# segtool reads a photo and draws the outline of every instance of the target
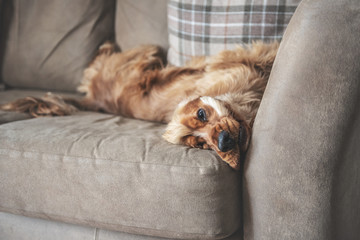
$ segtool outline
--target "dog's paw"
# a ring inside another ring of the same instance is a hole
[[[69,115],[77,110],[77,108],[71,105],[66,103],[62,97],[48,93],[43,97],[39,98],[33,97],[27,97],[20,99],[14,101],[0,106],[0,110],[21,112],[30,114],[33,117],[38,118],[36,117],[53,116],[62,116]]]
[[[202,137],[189,135],[190,136],[187,136],[183,137],[183,144],[194,148],[207,149],[211,149],[210,147]]]

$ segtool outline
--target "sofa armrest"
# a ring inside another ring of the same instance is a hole
[[[279,50],[267,88],[254,125],[252,144],[248,153],[244,171],[244,231],[245,239],[356,239],[360,234],[360,193],[359,189],[360,177],[360,44],[360,5],[358,0],[322,0],[318,1],[304,0],[297,9],[287,29]]]

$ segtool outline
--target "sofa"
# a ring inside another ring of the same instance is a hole
[[[254,123],[251,143],[240,171],[234,171],[212,151],[196,149],[169,144],[161,138],[165,125],[101,113],[79,111],[70,116],[31,119],[28,114],[0,111],[0,239],[89,239],[104,240],[123,239],[127,240],[180,239],[275,239],[358,239],[360,235],[360,80],[360,5],[358,0],[304,0],[294,7],[296,1],[282,1],[292,7],[269,7],[262,10],[289,10],[291,14],[276,15],[276,21],[282,19],[281,28],[275,28],[281,43],[261,105]],[[141,44],[158,44],[168,51],[168,64],[181,65],[189,57],[198,54],[211,54],[238,43],[232,34],[226,41],[213,41],[206,36],[188,35],[180,29],[188,20],[174,18],[188,17],[187,13],[201,12],[189,1],[172,1],[152,0],[142,1],[56,0],[50,1],[0,0],[1,21],[0,44],[0,104],[27,96],[41,96],[50,91],[64,96],[81,97],[76,91],[84,69],[95,55],[98,47],[105,41],[115,41],[122,51]],[[238,0],[234,6],[223,6],[225,1],[207,1],[215,6],[203,8],[208,12],[231,10],[232,18],[259,6],[259,1]],[[176,17],[168,15],[171,9],[182,9]],[[194,24],[190,30],[196,33],[198,25]],[[244,42],[251,42],[250,37],[243,37]],[[211,14],[205,14],[203,19],[211,18]],[[261,31],[261,40],[267,32]],[[203,43],[216,43],[210,47]]]

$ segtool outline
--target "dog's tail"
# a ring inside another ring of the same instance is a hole
[[[51,116],[61,116],[70,115],[75,112],[80,110],[87,111],[95,111],[99,110],[94,104],[90,103],[87,99],[65,98],[51,93],[47,93],[44,97],[39,98],[35,97],[27,97],[20,99],[14,101],[6,104],[0,105],[0,110],[9,111],[14,111],[18,112],[27,113],[36,118],[38,117]]]
[[[273,64],[275,60],[279,46],[279,42],[275,41],[270,43],[265,43],[258,41],[256,41],[252,43],[250,54],[252,61],[256,70],[262,72],[266,78],[268,78],[272,69]]]

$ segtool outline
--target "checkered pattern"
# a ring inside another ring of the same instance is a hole
[[[284,31],[297,6],[301,0],[170,0],[168,3],[168,18],[169,40],[170,46],[168,55],[168,59],[171,64],[179,66],[182,65],[193,56],[213,55],[224,49],[234,49],[238,44],[250,43],[254,40],[262,40],[266,41],[275,40],[281,40]]]

